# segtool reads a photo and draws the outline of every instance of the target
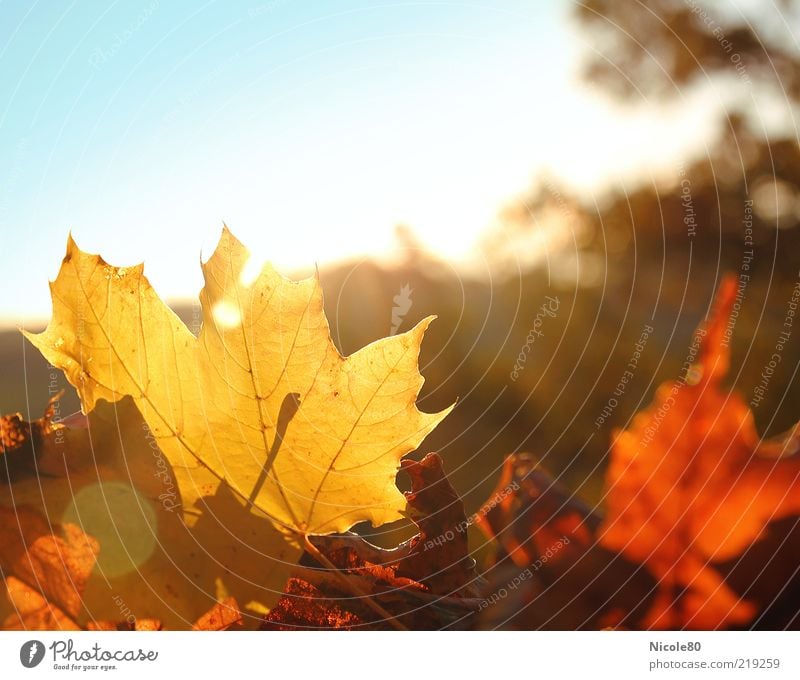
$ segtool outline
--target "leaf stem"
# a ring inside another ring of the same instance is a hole
[[[409,629],[401,623],[395,616],[391,614],[373,598],[370,594],[365,591],[357,584],[353,582],[326,556],[310,541],[308,534],[303,534],[304,547],[313,557],[336,575],[346,589],[364,600],[369,607],[397,630],[407,631]]]

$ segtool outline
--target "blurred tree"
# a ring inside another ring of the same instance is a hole
[[[529,194],[506,208],[501,220],[504,228],[486,237],[499,276],[488,279],[459,271],[425,253],[408,228],[398,228],[399,264],[388,269],[366,261],[321,272],[334,339],[345,354],[391,332],[394,297],[407,285],[413,290],[413,303],[403,320],[402,331],[431,313],[439,316],[423,343],[422,370],[427,379],[420,402],[424,410],[435,411],[458,400],[456,411],[426,440],[423,451],[441,451],[450,477],[472,512],[493,490],[504,457],[512,451],[531,451],[561,482],[591,501],[601,500],[602,475],[614,429],[628,426],[633,415],[647,404],[659,382],[680,377],[695,328],[708,310],[723,270],[741,272],[749,246],[744,232],[745,200],[752,200],[752,274],[734,330],[732,381],[748,401],[774,348],[800,262],[797,202],[789,209],[800,178],[800,158],[790,115],[799,97],[796,48],[780,19],[794,24],[799,3],[784,3],[782,16],[760,14],[757,29],[717,4],[694,5],[692,0],[592,0],[575,8],[574,17],[590,38],[585,65],[586,83],[634,106],[642,96],[658,102],[679,101],[688,88],[713,87],[724,91],[726,105],[720,109],[720,136],[708,141],[709,150],[662,180],[599,197],[583,195],[543,176]],[[800,320],[756,415],[763,432],[778,433],[800,419],[800,382],[792,379],[800,354]],[[783,106],[786,113],[770,130],[761,130],[754,99],[764,108]],[[726,51],[707,17],[713,17],[733,47]],[[539,312],[550,296],[560,300],[553,317]],[[745,76],[730,58],[735,51],[746,66]]]
[[[585,80],[596,83],[612,95],[628,100],[647,95],[667,99],[679,96],[689,88],[722,77],[759,90],[759,97],[769,94],[796,102],[800,96],[800,60],[795,39],[799,9],[796,0],[783,0],[770,6],[760,3],[711,2],[700,0],[588,0],[574,4],[574,15],[589,37],[595,52],[588,57],[584,65]],[[738,107],[746,110],[753,105],[746,89],[740,87]],[[749,14],[740,9],[740,3],[750,7]]]
[[[634,185],[610,187],[600,194],[585,195],[549,178],[540,178],[528,193],[504,212],[501,222],[506,243],[495,234],[486,242],[496,255],[519,252],[513,241],[524,243],[556,219],[572,238],[560,259],[577,260],[585,273],[588,264],[601,262],[602,274],[593,292],[581,292],[575,302],[589,319],[598,311],[597,322],[591,328],[593,341],[606,348],[608,336],[616,339],[606,360],[618,363],[641,329],[629,324],[629,310],[651,313],[658,342],[674,355],[687,345],[689,325],[705,314],[721,275],[728,270],[740,275],[741,296],[735,320],[734,360],[740,368],[730,380],[747,395],[760,381],[765,360],[775,348],[800,271],[800,159],[796,115],[800,98],[800,52],[797,39],[800,27],[800,1],[784,0],[776,4],[704,2],[700,0],[587,0],[574,4],[573,17],[590,45],[581,70],[585,84],[627,107],[682,107],[701,100],[718,107],[719,131],[679,167],[666,168]],[[774,432],[796,419],[800,390],[793,378],[800,356],[800,333],[798,329],[771,384],[768,401],[756,415],[760,425]],[[608,310],[608,298],[627,309],[621,318]],[[609,419],[623,425],[628,413],[622,408]],[[547,267],[553,274],[558,258],[548,257]]]
[[[790,0],[768,7],[759,4],[751,16],[740,12],[734,3],[710,3],[697,0],[590,0],[576,5],[575,16],[595,49],[586,59],[583,69],[585,81],[625,103],[685,101],[690,92],[703,88],[711,90],[720,104],[721,135],[676,178],[654,187],[645,187],[626,198],[624,211],[617,195],[598,214],[619,222],[623,212],[630,212],[634,227],[700,237],[706,245],[720,233],[723,247],[731,235],[737,244],[743,239],[742,221],[744,201],[753,200],[755,244],[771,248],[782,230],[796,227],[800,218],[800,156],[795,115],[800,98],[800,53],[796,37],[800,22],[800,3]],[[798,234],[786,231],[780,240],[794,243]],[[687,229],[691,216],[698,231],[693,234]],[[686,239],[675,244],[685,249]],[[647,248],[649,239],[640,244]]]
[[[800,53],[796,36],[800,27],[800,2],[788,0],[746,16],[732,3],[711,3],[695,0],[588,0],[575,4],[574,17],[591,44],[581,71],[586,84],[627,105],[690,101],[688,95],[706,87],[718,102],[721,134],[706,144],[692,161],[653,184],[642,184],[632,190],[610,190],[599,205],[547,179],[541,179],[527,196],[504,212],[505,226],[518,230],[540,222],[541,215],[557,206],[571,211],[570,228],[585,234],[582,243],[612,258],[626,258],[634,247],[641,256],[669,256],[672,267],[702,247],[703,263],[738,269],[742,260],[743,222],[753,208],[753,245],[759,248],[755,266],[770,269],[774,257],[778,275],[796,276],[790,253],[800,238],[796,228],[800,219],[800,153],[795,116],[800,99]]]

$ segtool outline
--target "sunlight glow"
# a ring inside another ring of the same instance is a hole
[[[238,308],[234,304],[227,300],[222,300],[213,305],[212,315],[216,323],[223,328],[235,328],[241,324],[241,315]]]
[[[112,578],[134,571],[146,561],[156,548],[158,524],[156,513],[150,501],[144,497],[134,488],[126,483],[101,481],[84,487],[75,493],[63,516],[63,522],[77,524],[84,531],[99,541],[103,547],[97,557],[97,567],[106,578]]]
[[[250,287],[258,278],[266,262],[260,257],[251,254],[242,270],[240,274],[240,284],[245,287]]]

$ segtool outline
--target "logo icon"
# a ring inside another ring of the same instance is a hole
[[[45,646],[41,641],[31,640],[24,643],[20,650],[20,660],[23,666],[27,668],[32,668],[38,665],[43,660],[45,653]]]
[[[411,308],[413,302],[411,299],[411,294],[413,290],[407,282],[400,290],[398,294],[393,297],[394,306],[392,309],[392,323],[390,333],[391,337],[396,334],[404,318]]]

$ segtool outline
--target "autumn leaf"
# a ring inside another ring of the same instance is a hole
[[[568,490],[559,485],[528,453],[516,453],[507,457],[496,489],[478,512],[476,523],[495,546],[493,558],[486,574],[489,581],[481,607],[480,628],[544,629],[557,630],[593,629],[620,625],[636,627],[653,598],[654,580],[643,567],[597,544],[597,532],[603,518]],[[514,592],[513,597],[499,597],[497,593]]]
[[[82,596],[95,563],[99,543],[73,523],[54,528],[38,512],[23,506],[10,510],[0,506],[0,573],[3,577],[10,609],[0,605],[0,612],[6,616],[2,624],[3,629],[72,630],[80,629],[76,622],[82,604]]]
[[[313,542],[329,567],[307,554],[289,582],[282,598],[264,619],[262,629],[388,629],[393,624],[415,630],[469,627],[474,619],[482,580],[477,574],[468,548],[466,531],[467,523],[463,504],[447,479],[440,456],[430,452],[421,461],[403,460],[403,469],[411,479],[411,490],[407,495],[412,517],[419,530],[415,536],[391,550],[378,548],[355,534],[314,537]],[[368,602],[377,604],[385,614],[370,606]],[[361,593],[363,597],[353,597],[353,592]]]
[[[42,439],[37,447],[37,465],[48,459],[48,473],[38,469],[15,477],[11,485],[0,484],[0,510],[6,508],[10,515],[27,507],[53,523],[78,525],[100,545],[97,559],[83,587],[80,610],[75,613],[74,622],[81,627],[123,623],[129,619],[139,625],[155,619],[167,629],[187,629],[217,602],[223,589],[245,602],[271,602],[279,596],[290,570],[303,551],[260,512],[245,508],[233,492],[203,467],[192,470],[191,483],[180,489],[181,471],[173,468],[158,447],[130,397],[113,404],[101,401],[89,415],[85,428],[59,428]],[[256,627],[261,614],[242,614],[246,625]],[[7,612],[0,600],[0,616]]]
[[[52,463],[51,458],[58,455],[48,443],[55,442],[56,438],[47,438],[51,433],[64,427],[54,421],[55,407],[63,392],[59,392],[50,399],[46,410],[42,417],[32,422],[25,421],[19,413],[0,416],[0,482],[10,480],[38,469],[47,469]],[[63,438],[58,438],[58,443],[62,442]]]
[[[75,631],[80,629],[73,619],[66,614],[58,607],[47,600],[40,591],[12,576],[5,578],[6,594],[12,612],[2,622],[1,630],[50,630]]]
[[[52,525],[44,516],[25,504],[24,494],[17,496],[7,508],[3,504],[10,480],[33,475],[40,466],[44,469],[53,464],[59,448],[47,444],[55,439],[52,434],[62,427],[53,421],[55,403],[61,395],[52,398],[42,418],[28,423],[18,413],[0,417],[0,471],[0,577],[4,586],[5,597],[0,599],[0,620],[2,629],[65,630],[79,630],[76,621],[81,608],[82,596],[94,567],[98,550],[97,541],[85,533],[76,524]]]
[[[729,364],[729,349],[724,338],[736,293],[736,281],[730,277],[721,286],[716,311],[696,337],[698,361],[680,380],[660,386],[652,405],[636,417],[630,429],[616,434],[607,477],[607,515],[601,530],[601,545],[620,552],[633,561],[645,563],[660,583],[657,597],[642,625],[649,628],[714,628],[746,624],[756,614],[753,604],[740,598],[724,580],[714,564],[733,558],[763,536],[767,523],[800,513],[800,457],[796,456],[797,431],[769,442],[759,439],[752,414],[741,397],[722,388],[721,383]]]
[[[206,631],[219,630],[225,630],[234,625],[241,623],[242,616],[235,598],[231,597],[226,597],[215,605],[195,622],[193,626],[193,630],[202,630]]]
[[[196,513],[184,513],[193,535],[203,531],[211,552],[247,538],[227,535],[232,527],[242,526],[241,514],[264,515],[274,527],[259,552],[278,557],[275,567],[261,576],[265,588],[280,592],[288,567],[298,558],[307,535],[345,531],[365,519],[375,526],[404,517],[406,501],[394,483],[401,457],[414,449],[449,411],[425,415],[414,404],[423,381],[418,369],[418,352],[429,318],[407,333],[380,340],[345,358],[340,355],[330,337],[318,279],[290,282],[266,264],[252,280],[247,280],[249,252],[226,228],[214,254],[202,267],[206,285],[200,295],[204,322],[197,338],[158,297],[139,266],[125,268],[110,266],[98,256],[82,252],[71,238],[57,279],[52,283],[53,317],[44,333],[26,335],[52,364],[62,369],[80,394],[84,411],[89,412],[102,401],[117,402],[128,395],[143,416],[156,443],[168,459],[187,509],[216,497],[218,508],[207,504]]]
[[[163,455],[150,447],[137,410],[125,400],[111,408],[106,403],[91,413],[84,432],[50,422],[50,408],[42,420],[14,425],[15,431],[33,433],[34,437],[9,437],[17,446],[6,448],[5,454],[23,453],[25,459],[37,462],[26,474],[18,468],[12,486],[0,485],[0,576],[5,586],[5,597],[0,600],[0,620],[4,629],[57,630],[161,630],[163,623],[154,614],[165,616],[171,627],[186,628],[193,613],[209,605],[204,594],[212,589],[218,573],[236,567],[237,577],[229,577],[229,586],[250,597],[264,596],[260,587],[244,587],[242,581],[257,580],[260,569],[269,569],[271,559],[259,554],[264,527],[243,519],[252,552],[208,540],[209,533],[200,527],[190,531],[165,504]],[[220,630],[243,620],[233,597],[226,597],[198,618],[193,629]],[[115,446],[112,430],[125,434],[125,450]],[[45,516],[74,519],[61,525],[53,525]],[[90,526],[103,541],[82,531],[77,522]],[[56,475],[59,452],[64,456],[61,476]],[[218,504],[218,499],[203,499],[192,511],[196,512],[203,503]],[[169,553],[159,550],[158,542],[170,545]],[[47,473],[37,468],[43,461],[51,468]],[[19,417],[6,417],[5,423],[17,422]]]
[[[87,630],[92,631],[156,631],[163,630],[162,623],[156,619],[145,619],[138,618],[128,621],[90,621],[87,626]]]
[[[555,546],[560,548],[551,556],[554,561],[572,561],[592,543],[594,532],[600,521],[596,514],[578,499],[558,486],[546,472],[538,467],[530,454],[519,453],[507,456],[496,489],[476,515],[476,522],[487,537],[496,540],[501,548],[503,557],[509,557],[519,568],[532,565]]]

